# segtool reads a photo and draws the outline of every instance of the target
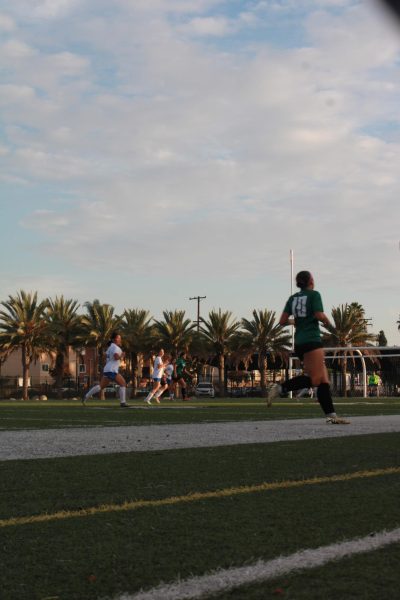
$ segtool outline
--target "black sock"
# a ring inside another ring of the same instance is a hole
[[[331,414],[335,412],[333,404],[330,386],[328,383],[321,383],[317,389],[317,397],[321,407],[325,415]]]
[[[300,390],[298,389],[308,388],[312,387],[311,377],[305,375],[301,375],[293,378],[284,382],[281,386],[284,393],[291,391]]]
[[[181,388],[182,397],[183,401],[186,397],[186,388],[184,387]]]

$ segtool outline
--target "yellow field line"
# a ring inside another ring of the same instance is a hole
[[[109,504],[69,511],[61,511],[54,513],[12,518],[0,520],[0,528],[53,521],[74,518],[90,516],[103,513],[130,511],[142,508],[166,506],[234,496],[274,490],[296,488],[312,485],[328,483],[343,482],[359,479],[376,477],[400,473],[400,467],[392,467],[390,468],[360,471],[345,474],[299,480],[291,480],[276,482],[266,482],[256,485],[227,488],[215,491],[190,493],[186,495],[153,500],[137,500],[129,501],[119,504]]]

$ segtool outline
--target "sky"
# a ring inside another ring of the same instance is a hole
[[[146,308],[158,319],[164,310],[182,309],[195,320],[197,304],[188,298],[202,295],[202,317],[218,307],[248,319],[253,309],[267,308],[280,313],[291,290],[289,250],[294,252],[294,271],[310,270],[323,297],[325,312],[343,303],[360,302],[372,323],[370,333],[383,329],[390,344],[400,345],[399,319],[400,213],[400,25],[374,0],[12,0],[0,0],[0,218],[2,223],[0,301],[22,289],[36,291],[43,297],[62,295],[84,302],[97,298],[121,312],[126,308]]]

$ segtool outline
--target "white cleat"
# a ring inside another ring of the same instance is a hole
[[[270,385],[267,390],[266,401],[268,406],[271,406],[274,399],[279,398],[282,392],[282,390],[281,385],[280,385],[276,383]]]
[[[334,424],[343,425],[350,424],[350,421],[347,420],[343,418],[336,416],[326,417],[326,423],[329,424]]]

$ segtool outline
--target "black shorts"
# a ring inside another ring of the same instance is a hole
[[[312,351],[323,347],[321,342],[311,342],[307,343],[298,345],[295,345],[294,351],[295,355],[296,356],[302,361],[304,357],[305,354]]]

